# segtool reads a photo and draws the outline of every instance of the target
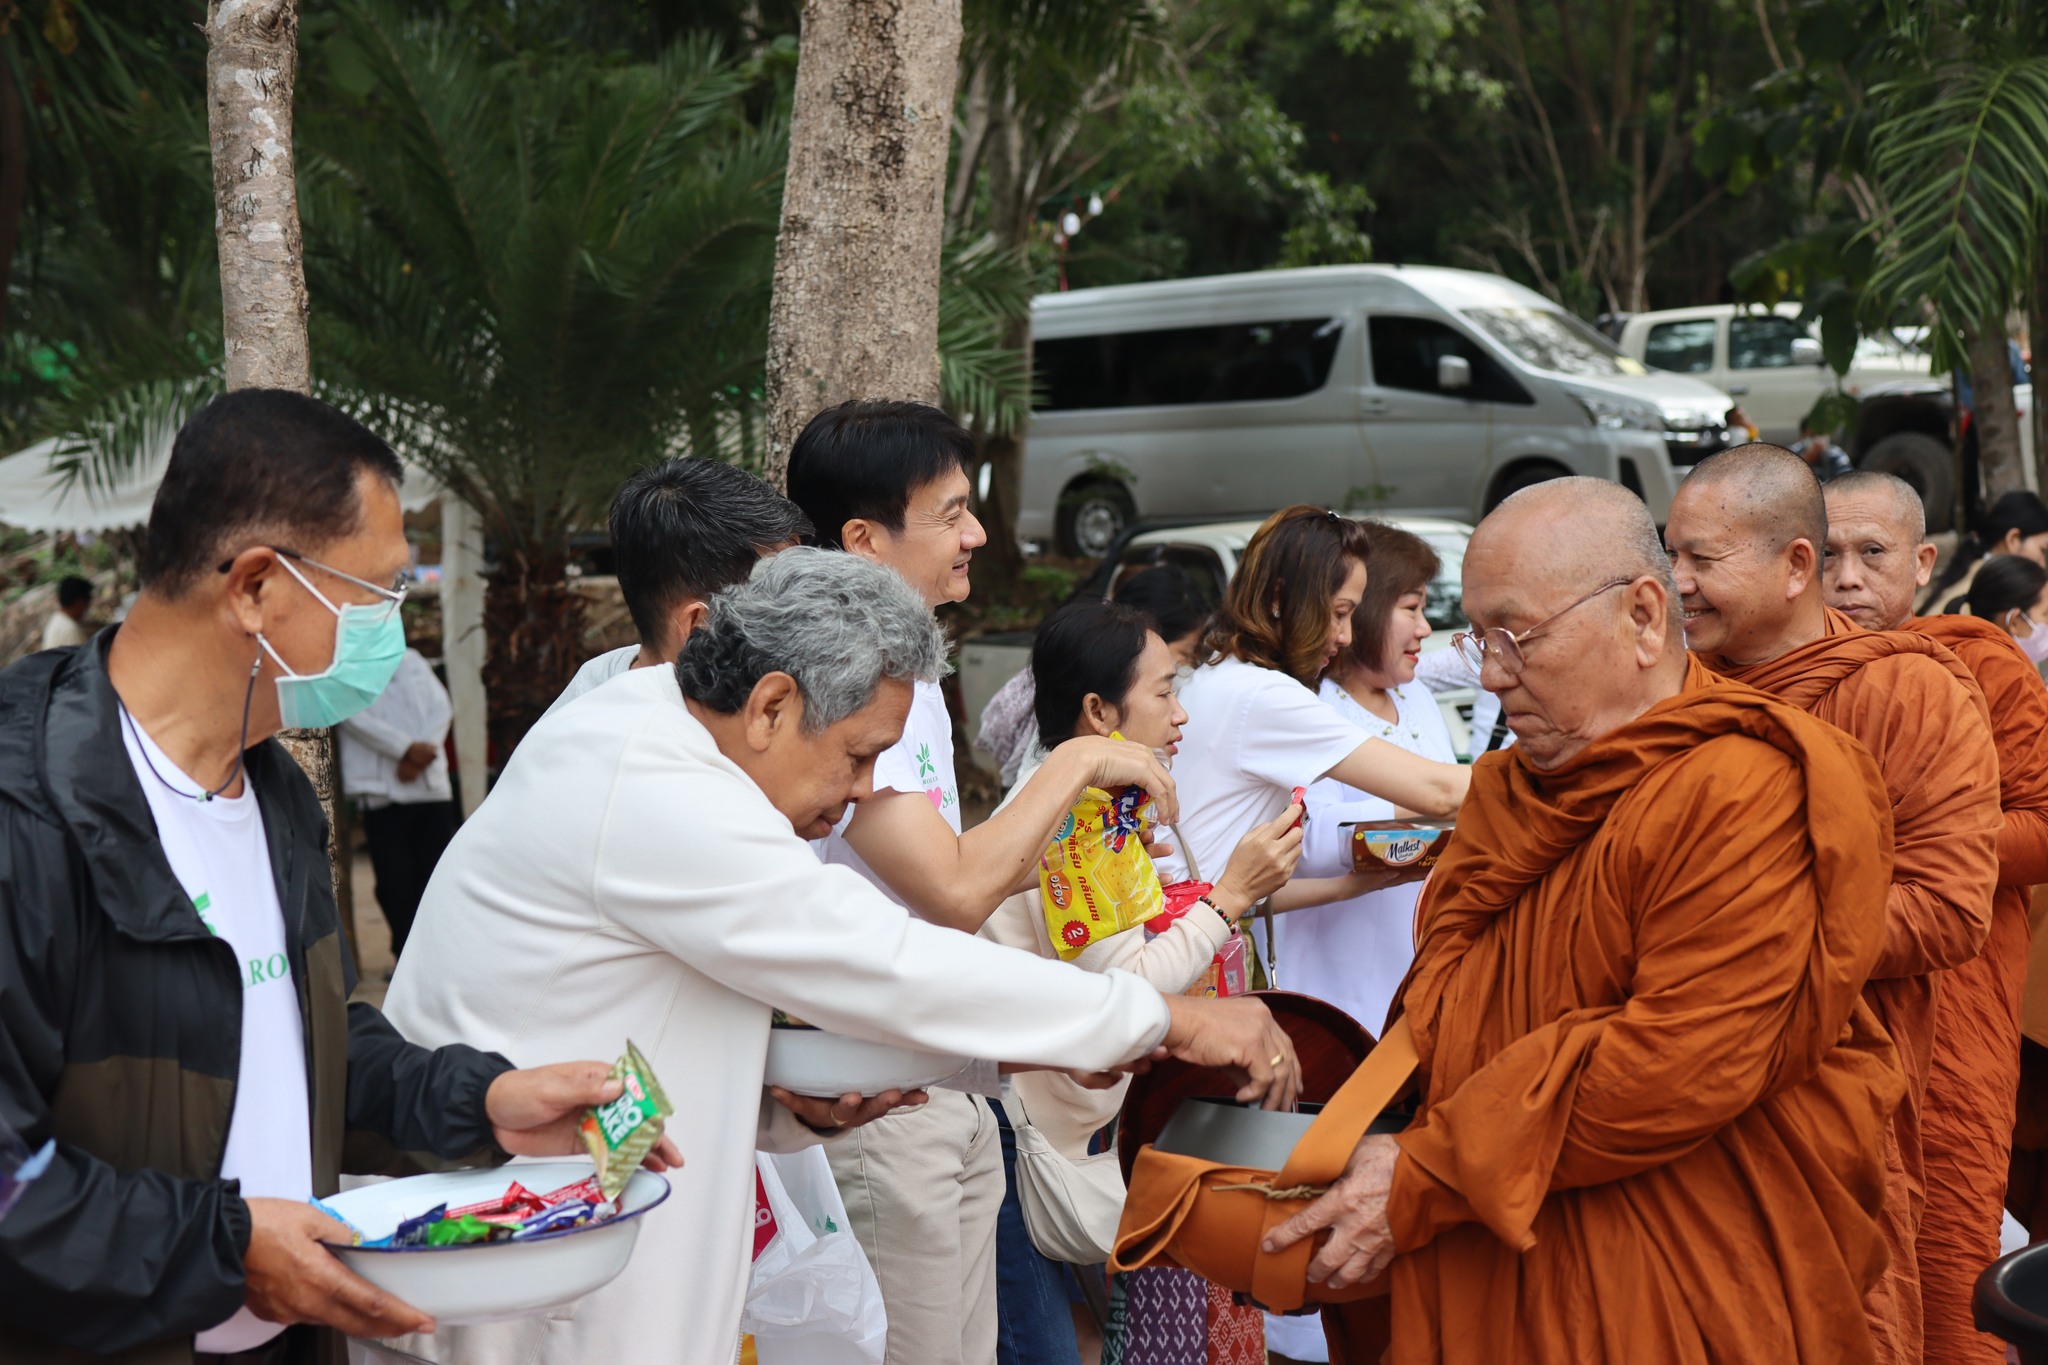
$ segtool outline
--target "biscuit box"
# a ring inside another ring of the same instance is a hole
[[[1446,848],[1454,831],[1453,821],[1375,821],[1346,822],[1344,827],[1351,829],[1350,842],[1353,871],[1362,872],[1388,868],[1425,871],[1434,866]]]

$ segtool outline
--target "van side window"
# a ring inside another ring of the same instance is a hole
[[[1806,329],[1793,319],[1770,315],[1731,318],[1729,337],[1729,369],[1736,370],[1789,367],[1793,364],[1792,341],[1808,335]]]
[[[1708,318],[1663,323],[1652,327],[1646,339],[1644,359],[1647,364],[1658,369],[1681,373],[1704,373],[1712,370],[1716,321]]]
[[[1374,382],[1383,387],[1437,394],[1441,392],[1437,384],[1438,358],[1452,355],[1464,357],[1472,367],[1472,387],[1451,396],[1489,402],[1531,405],[1535,399],[1488,352],[1455,328],[1433,319],[1392,315],[1375,315],[1367,321]]]
[[[1294,398],[1317,391],[1327,383],[1342,333],[1342,322],[1332,318],[1311,318],[1037,340],[1032,348],[1040,411],[1207,404]]]

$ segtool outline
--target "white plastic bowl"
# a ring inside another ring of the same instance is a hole
[[[949,1080],[968,1066],[969,1058],[861,1040],[805,1028],[778,1027],[772,1028],[765,1066],[765,1083],[808,1097],[835,1098],[854,1091],[868,1097],[890,1090],[918,1089]]]
[[[620,1198],[620,1213],[610,1220],[518,1241],[435,1248],[329,1247],[351,1271],[434,1318],[438,1325],[465,1325],[508,1320],[544,1312],[582,1297],[614,1279],[628,1262],[640,1227],[640,1216],[663,1202],[670,1192],[666,1177],[643,1169],[634,1173]],[[401,1221],[421,1214],[444,1202],[457,1208],[499,1196],[514,1181],[539,1194],[589,1178],[593,1169],[589,1161],[554,1163],[519,1163],[493,1169],[434,1174],[376,1183],[330,1197],[324,1202],[370,1240],[390,1235]]]

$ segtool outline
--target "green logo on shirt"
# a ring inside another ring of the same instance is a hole
[[[210,906],[210,892],[201,892],[193,901],[193,906],[204,926],[210,934],[218,937],[218,931],[206,913]]]

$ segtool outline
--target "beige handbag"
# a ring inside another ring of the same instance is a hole
[[[1015,1177],[1026,1230],[1039,1251],[1053,1260],[1082,1265],[1098,1265],[1106,1261],[1113,1249],[1126,1191],[1116,1150],[1072,1160],[1056,1149],[1042,1131],[1032,1123],[1015,1089],[1001,1103],[1014,1131],[1016,1151]]]

